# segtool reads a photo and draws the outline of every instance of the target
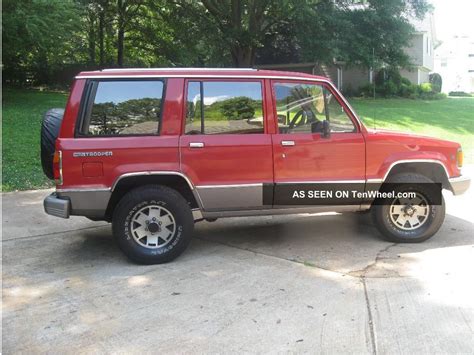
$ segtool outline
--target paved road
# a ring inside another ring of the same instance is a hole
[[[164,353],[226,352],[399,353],[474,353],[474,234],[471,191],[469,195],[448,199],[448,215],[440,232],[429,241],[421,244],[394,244],[378,240],[374,226],[351,215],[327,214],[220,220],[214,223],[202,222],[197,225],[195,238],[187,252],[175,262],[159,266],[138,266],[131,263],[122,255],[113,242],[110,226],[76,217],[64,221],[42,213],[42,198],[49,192],[41,191],[3,194],[3,350],[6,354],[19,353],[159,352]]]

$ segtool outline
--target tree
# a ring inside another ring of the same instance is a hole
[[[143,0],[117,0],[117,64],[119,67],[123,67],[124,44],[124,40],[126,31],[130,28],[129,26],[132,21],[138,13],[140,9],[143,5]]]
[[[4,73],[6,80],[24,82],[27,76],[26,69],[32,70],[39,76],[39,80],[48,81],[48,75],[52,67],[74,62],[78,59],[77,47],[71,47],[71,41],[77,40],[77,34],[80,24],[80,10],[76,3],[71,0],[25,0],[21,1],[11,0],[3,0],[3,20],[2,24],[3,36],[3,53]]]
[[[176,0],[175,3],[185,8],[189,16],[196,18],[204,18],[213,30],[205,35],[212,36],[218,41],[224,42],[231,56],[233,65],[237,67],[249,67],[254,64],[257,50],[262,46],[265,36],[280,25],[287,22],[296,12],[304,11],[313,1],[309,0],[206,0],[199,1],[185,0]]]

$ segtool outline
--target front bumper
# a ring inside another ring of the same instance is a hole
[[[451,191],[452,191],[454,195],[458,195],[462,194],[467,191],[470,185],[471,180],[469,177],[465,176],[458,176],[460,177],[450,178],[449,181],[451,187]]]
[[[58,197],[56,193],[52,193],[51,195],[47,196],[44,200],[44,209],[47,214],[58,217],[65,218],[69,218],[71,205],[70,200],[66,198],[62,198]]]

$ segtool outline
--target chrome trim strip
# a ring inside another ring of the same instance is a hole
[[[363,180],[328,180],[300,181],[280,182],[275,183],[278,184],[326,184],[335,183],[333,184],[339,183],[343,184],[344,183],[366,183],[366,180],[362,179]]]
[[[184,68],[178,68],[175,67],[171,68],[111,68],[99,70],[93,72],[111,72],[115,71],[119,72],[124,71],[162,71],[256,71],[259,69],[251,68],[194,68],[190,67]]]
[[[74,78],[77,79],[104,79],[111,78],[111,79],[118,78],[200,78],[204,79],[209,78],[217,78],[230,79],[234,78],[243,79],[257,79],[280,80],[297,80],[320,83],[322,82],[327,84],[337,93],[358,123],[360,129],[363,125],[360,119],[352,107],[347,100],[330,80],[322,78],[313,78],[283,75],[279,76],[257,75],[214,75],[184,74],[176,75],[178,74],[164,75],[142,75],[79,75]],[[226,70],[232,71],[235,69],[230,68]],[[180,68],[179,70],[186,71]]]
[[[62,193],[75,192],[109,192],[112,190],[109,188],[94,188],[90,189],[86,188],[85,189],[75,188],[69,188],[71,189],[65,188],[67,189],[56,189],[56,192]]]
[[[141,171],[143,172],[138,172],[128,173],[121,175],[116,179],[111,188],[111,191],[114,191],[115,187],[117,186],[118,182],[124,178],[136,176],[141,176],[162,175],[174,175],[179,176],[185,179],[189,186],[191,190],[194,190],[194,186],[191,181],[185,174],[175,171]]]
[[[366,183],[381,183],[385,180],[381,179],[368,179],[367,178]]]
[[[231,188],[250,187],[258,187],[263,186],[263,183],[253,183],[251,184],[239,184],[219,185],[198,185],[197,184],[196,189],[203,189],[222,188]]]

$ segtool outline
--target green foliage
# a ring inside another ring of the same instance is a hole
[[[4,0],[3,5],[2,27],[3,33],[3,48],[4,78],[11,83],[23,83],[33,79],[43,82],[47,81],[50,73],[57,68],[80,60],[80,40],[77,35],[80,30],[80,6],[72,0]]]
[[[408,79],[401,77],[398,70],[395,68],[387,68],[389,69],[384,69],[378,72],[375,77],[375,89],[376,97],[382,97],[386,98],[395,97],[400,97],[413,99],[434,100],[439,100],[447,97],[446,95],[435,91],[431,83],[424,83],[420,85],[412,84]],[[374,93],[374,84],[365,84],[359,88],[358,92],[360,97],[373,97]]]
[[[2,187],[3,191],[21,190],[50,187],[52,186],[51,181],[47,179],[42,170],[40,156],[40,133],[42,118],[45,112],[53,107],[62,108],[66,105],[67,93],[57,93],[28,90],[17,90],[5,89],[3,93],[2,107],[3,111],[2,133],[3,149],[2,162],[3,176]]]
[[[8,83],[25,83],[44,84],[67,83],[79,71],[113,66],[136,67],[187,66],[251,66],[256,63],[307,62],[330,63],[334,58],[354,64],[377,67],[382,63],[405,66],[409,62],[403,50],[414,30],[407,21],[407,13],[421,18],[427,9],[427,0],[368,0],[364,9],[356,10],[348,7],[346,1],[314,0],[275,0],[261,1],[239,0],[201,0],[5,0],[3,4],[4,80]]]
[[[450,93],[449,91],[449,96],[456,97],[472,97],[472,95],[468,93],[461,91],[451,91]]]
[[[231,120],[249,119],[254,117],[255,113],[254,100],[244,96],[236,97],[223,101],[220,107],[221,113],[226,117]]]
[[[433,92],[432,86],[431,83],[424,83],[420,84],[420,89],[421,93],[429,93]]]
[[[474,139],[472,139],[474,132],[474,126],[472,123],[472,112],[474,112],[474,98],[468,98],[460,100],[452,99],[426,101],[422,100],[397,99],[351,99],[350,102],[356,111],[363,120],[366,126],[371,128],[375,127],[416,133],[440,138],[458,142],[462,145],[465,157],[465,162],[474,163]]]

